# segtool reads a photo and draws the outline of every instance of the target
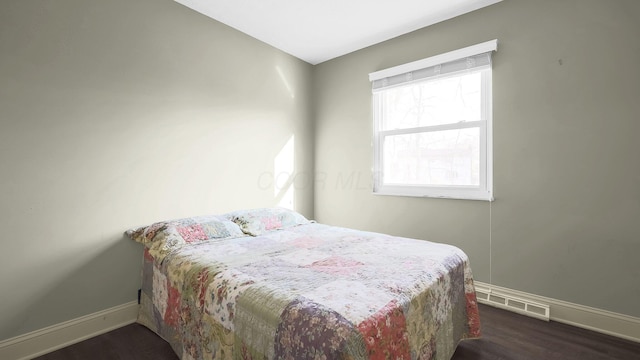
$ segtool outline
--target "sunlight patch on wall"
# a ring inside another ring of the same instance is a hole
[[[276,66],[276,70],[280,77],[284,85],[291,97],[291,98],[295,98],[295,95],[293,90],[287,79],[284,74],[282,70],[279,66]]]
[[[278,206],[294,210],[294,199],[295,193],[293,184],[295,163],[295,146],[294,135],[292,135],[274,159],[274,195]]]

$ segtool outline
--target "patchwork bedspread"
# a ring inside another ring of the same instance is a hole
[[[138,321],[168,341],[182,359],[450,359],[460,339],[479,337],[479,319],[472,276],[467,257],[460,249],[447,245],[317,224],[308,224],[270,232],[263,235],[210,240],[182,247],[157,260],[145,249],[141,306]]]

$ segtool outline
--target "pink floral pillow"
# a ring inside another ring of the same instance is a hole
[[[244,236],[242,230],[234,223],[220,216],[211,215],[158,222],[147,226],[127,230],[125,234],[136,241],[147,245],[158,242],[163,242],[170,247],[174,247],[178,246],[211,239]]]
[[[241,210],[225,214],[224,217],[236,223],[244,233],[254,236],[258,236],[267,232],[310,223],[303,215],[291,210],[283,208],[260,208],[262,209]]]

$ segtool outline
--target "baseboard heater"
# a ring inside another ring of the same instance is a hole
[[[539,303],[496,291],[492,289],[479,286],[476,286],[476,294],[478,302],[484,304],[504,309],[535,318],[547,321],[549,321],[549,305]]]

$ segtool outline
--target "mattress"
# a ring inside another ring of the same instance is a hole
[[[479,317],[469,259],[461,249],[450,245],[312,223],[262,232],[257,236],[235,236],[188,243],[161,253],[145,247],[141,300],[138,321],[168,341],[180,359],[451,359],[459,340],[480,337]]]

